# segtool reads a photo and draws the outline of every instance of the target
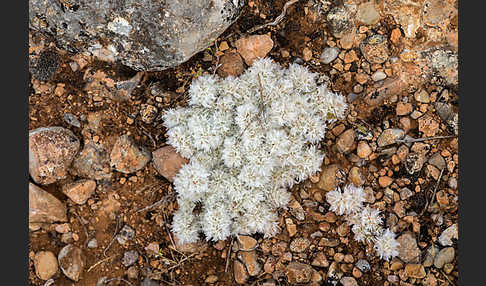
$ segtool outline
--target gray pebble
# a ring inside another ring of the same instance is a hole
[[[122,259],[122,263],[125,267],[129,267],[130,266],[136,262],[139,256],[138,252],[134,250],[130,251],[126,251]]]
[[[371,77],[375,82],[385,79],[387,76],[384,72],[380,71],[376,71]]]
[[[73,72],[76,72],[78,70],[79,66],[76,62],[70,62],[69,64]]]
[[[409,198],[413,195],[412,191],[410,189],[405,187],[400,190],[400,198],[401,200],[405,200]]]
[[[453,261],[454,260],[455,252],[454,248],[452,247],[448,247],[443,249],[437,254],[437,255],[434,260],[434,265],[436,268],[441,269],[444,265]]]
[[[357,261],[355,265],[360,271],[364,273],[368,272],[371,268],[369,263],[365,260],[361,259]]]
[[[321,62],[325,64],[329,64],[330,63],[336,59],[340,51],[338,47],[325,47],[320,57]]]
[[[130,226],[126,225],[124,225],[122,229],[120,231],[116,238],[119,243],[123,245],[124,244],[128,241],[134,238],[135,234],[135,230],[133,230]]]
[[[406,134],[405,133],[402,129],[392,128],[394,129],[388,129],[384,130],[377,140],[377,144],[381,147],[393,144],[399,139],[404,138],[402,137]]]
[[[353,93],[349,93],[347,97],[348,102],[351,103],[355,101],[359,96],[358,94]]]
[[[423,262],[423,266],[425,267],[429,267],[433,265],[434,260],[439,251],[439,249],[436,245],[432,245],[428,248],[427,248],[425,257]]]
[[[90,239],[87,245],[87,247],[92,249],[97,247],[98,245],[96,238],[92,238],[91,241]]]
[[[309,236],[313,239],[314,238],[320,237],[324,236],[323,235],[321,231],[317,231],[313,233]]]
[[[64,121],[69,124],[75,127],[81,128],[81,124],[80,122],[73,114],[69,113],[65,113],[64,116]]]
[[[298,58],[298,57],[294,60],[294,64],[295,63],[300,65],[304,63],[304,60],[302,58]]]
[[[441,245],[444,246],[449,246],[453,245],[453,243],[452,239],[458,239],[458,233],[457,224],[453,224],[445,230],[443,231],[438,240]]]
[[[448,183],[449,187],[453,189],[457,189],[457,183],[458,183],[456,178],[452,177],[450,177],[448,181]]]
[[[432,155],[428,161],[431,165],[433,165],[439,169],[440,170],[445,168],[446,167],[446,163],[444,159],[439,153],[434,153],[436,154]]]

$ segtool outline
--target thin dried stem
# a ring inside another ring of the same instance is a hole
[[[116,216],[116,226],[113,236],[112,240],[110,242],[105,248],[103,252],[103,254],[106,258],[106,252],[113,243],[115,239],[118,232],[118,228],[119,224],[118,216]]]
[[[282,21],[286,14],[288,8],[292,5],[299,1],[300,0],[291,0],[287,2],[286,2],[280,15],[276,17],[274,21],[258,26],[252,28],[246,33],[253,33],[266,27],[271,26],[275,26],[279,24]]]
[[[148,206],[138,210],[134,213],[137,213],[149,210],[166,202],[174,196],[174,193],[169,193],[171,194],[168,194],[158,201]]]
[[[230,256],[234,240],[234,237],[232,237],[227,254],[225,268],[225,273],[227,273],[227,271],[229,264]]]
[[[93,269],[100,264],[109,260],[117,256],[115,255],[111,255],[113,256],[108,257],[97,262],[88,269],[87,272],[89,272]]]
[[[454,138],[458,136],[456,135],[449,135],[447,136],[439,136],[422,138],[413,139],[415,138],[409,139],[399,139],[395,141],[398,143],[409,143],[420,142],[430,140],[443,139]]]
[[[443,174],[445,168],[444,168],[440,170],[442,171],[441,172],[435,186],[434,191],[432,197],[430,201],[430,203],[428,199],[426,205],[422,211],[419,216],[422,216],[425,212],[429,206],[433,204],[437,189]]]

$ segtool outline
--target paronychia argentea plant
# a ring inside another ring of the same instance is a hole
[[[168,110],[164,115],[164,124],[168,129],[168,142],[184,157],[191,161],[183,166],[173,180],[179,207],[174,215],[172,229],[181,243],[198,241],[200,233],[204,233],[207,240],[223,240],[232,235],[262,233],[268,238],[278,233],[278,209],[287,205],[290,199],[288,188],[320,170],[324,155],[315,145],[325,136],[326,123],[342,118],[347,107],[344,97],[329,90],[326,84],[317,85],[317,74],[298,64],[291,64],[287,70],[269,58],[258,60],[238,78],[233,77],[221,78],[210,75],[202,75],[193,80],[189,90],[190,97],[188,106]]]

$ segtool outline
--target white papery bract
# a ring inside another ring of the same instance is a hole
[[[343,193],[339,187],[332,191],[326,193],[326,199],[330,206],[330,210],[339,215],[345,215],[346,222],[352,227],[351,229],[354,234],[354,239],[359,242],[369,243],[373,241],[375,250],[380,258],[388,260],[393,257],[398,255],[397,248],[399,244],[394,238],[395,236],[388,228],[385,232],[381,226],[382,222],[379,210],[367,206],[363,206],[365,199],[365,194],[362,188],[351,184],[344,187]]]
[[[389,260],[394,257],[398,255],[398,249],[399,243],[395,238],[395,234],[388,229],[386,229],[381,235],[377,237],[374,243],[374,248],[381,259]]]
[[[326,198],[329,204],[331,205],[330,210],[334,212],[339,215],[347,214],[348,215],[352,214],[360,210],[365,199],[363,189],[352,185],[348,185],[344,187],[343,193],[339,187],[335,190],[331,191],[326,194]]]
[[[316,83],[317,74],[311,72],[305,67],[295,64],[285,69],[267,57],[255,61],[247,71],[239,77],[220,78],[216,75],[202,75],[194,79],[189,89],[189,106],[167,110],[163,116],[164,124],[168,129],[168,142],[184,157],[190,159],[189,163],[183,166],[174,178],[174,186],[178,196],[179,209],[174,215],[172,229],[181,241],[190,242],[196,241],[201,231],[208,240],[223,240],[232,235],[262,233],[267,237],[275,235],[279,230],[278,208],[285,208],[290,200],[290,194],[287,189],[320,170],[325,154],[314,146],[324,138],[327,123],[343,117],[346,107],[343,96],[335,94]]]
[[[191,85],[189,91],[190,98],[189,105],[199,105],[206,108],[210,108],[214,103],[217,97],[217,91],[218,87],[216,83],[217,79],[211,75],[201,75],[194,80]]]
[[[345,185],[343,192],[343,201],[345,201],[346,207],[345,213],[350,214],[356,212],[360,210],[365,200],[365,194],[362,188],[350,184],[346,186]]]

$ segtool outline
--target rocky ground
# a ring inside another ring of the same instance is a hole
[[[76,54],[57,48],[55,39],[30,31],[29,36],[30,79],[29,114],[30,182],[29,186],[30,224],[29,267],[31,285],[288,285],[457,285],[459,271],[457,262],[458,216],[458,117],[457,0],[334,1],[318,0],[293,1],[281,23],[255,30],[260,25],[272,22],[282,12],[285,1],[254,1],[247,3],[240,18],[218,38],[215,44],[177,67],[159,72],[137,72],[118,64],[110,64],[83,53]],[[224,241],[179,246],[169,230],[172,215],[177,206],[171,180],[177,169],[184,162],[167,144],[161,117],[165,109],[186,104],[188,87],[193,77],[208,72],[224,76],[241,74],[255,58],[268,56],[285,66],[295,61],[329,78],[331,88],[345,95],[349,104],[346,119],[329,126],[325,139],[320,145],[327,155],[321,172],[292,189],[293,197],[288,209],[281,211],[281,234],[266,240],[261,235],[242,236]],[[381,210],[386,226],[396,233],[400,244],[399,255],[390,261],[380,260],[369,245],[357,243],[343,218],[330,211],[325,199],[326,192],[348,183],[364,187],[369,205]]]

